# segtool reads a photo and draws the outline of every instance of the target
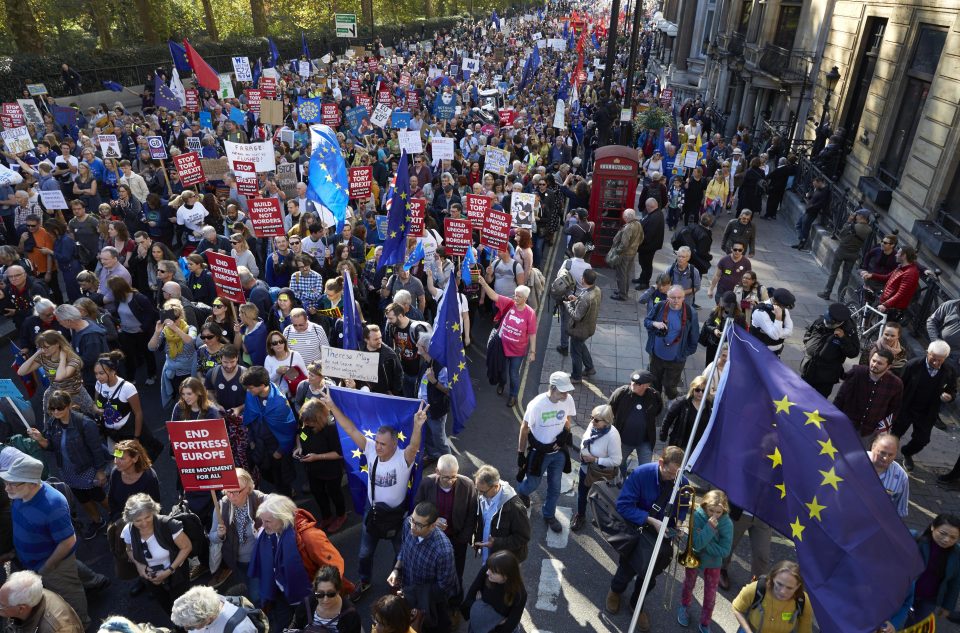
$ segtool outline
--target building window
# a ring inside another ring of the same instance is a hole
[[[885,155],[879,166],[879,176],[890,187],[897,187],[911,149],[922,112],[945,44],[947,32],[946,28],[929,25],[921,25],[915,48],[907,72],[904,91],[901,98],[894,125],[889,136]]]
[[[764,20],[764,15],[767,5],[765,2],[758,2],[756,8],[752,13],[750,19],[750,23],[747,34],[746,41],[749,43],[755,43],[758,41]]]
[[[851,93],[845,117],[843,119],[843,126],[846,131],[845,140],[847,151],[852,149],[874,74],[879,53],[883,40],[887,19],[878,17],[868,17],[853,82],[851,84]]]
[[[703,29],[699,54],[699,57],[704,57],[707,53],[707,49],[709,44],[715,11],[712,6],[707,10],[703,24]]]
[[[753,0],[743,0],[740,21],[737,27],[736,32],[742,35],[746,34],[749,25],[754,3]]]
[[[774,45],[786,50],[792,50],[801,15],[802,9],[802,5],[781,5],[775,35],[773,41]]]

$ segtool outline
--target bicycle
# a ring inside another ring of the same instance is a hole
[[[841,294],[840,300],[850,311],[852,320],[855,326],[861,350],[865,349],[875,340],[879,338],[886,324],[889,315],[875,307],[878,296],[876,291],[863,283],[855,287],[848,285]]]

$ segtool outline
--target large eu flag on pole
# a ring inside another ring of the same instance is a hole
[[[343,275],[344,281],[342,334],[343,338],[343,349],[350,350],[359,350],[362,339],[362,323],[354,297],[354,290],[350,274],[345,270]]]
[[[458,434],[464,427],[467,420],[477,406],[472,384],[467,366],[467,359],[463,345],[462,330],[456,275],[451,274],[437,313],[436,329],[431,340],[429,355],[446,368],[450,391],[451,413],[453,417],[453,434]]]
[[[404,263],[406,253],[406,238],[411,219],[408,215],[410,204],[410,190],[406,149],[402,151],[395,181],[388,192],[386,203],[387,209],[387,236],[383,244],[381,256],[377,268]]]
[[[780,361],[764,345],[736,325],[729,333],[729,360],[721,379],[709,426],[690,459],[693,471],[728,494],[730,500],[764,521],[795,543],[802,576],[823,633],[873,633],[900,607],[923,565],[917,545],[897,514],[848,418]]]
[[[309,170],[307,198],[327,206],[337,221],[337,231],[341,231],[345,218],[349,195],[348,191],[349,185],[345,161],[335,132],[327,125],[310,125],[312,151]]]
[[[353,421],[359,431],[370,441],[374,441],[379,427],[386,425],[398,430],[398,450],[403,451],[412,439],[414,424],[413,419],[421,404],[419,400],[336,387],[329,387],[331,398],[340,410]],[[361,516],[367,505],[367,486],[369,465],[363,452],[338,424],[344,460],[354,509]],[[422,475],[420,464],[421,453],[417,454],[410,480],[408,499],[413,499]]]

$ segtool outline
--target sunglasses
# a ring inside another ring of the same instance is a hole
[[[293,245],[298,245],[302,242],[299,240],[292,240],[288,243],[292,246]]]
[[[333,591],[327,592],[317,592],[314,594],[316,598],[320,599],[323,598],[331,599],[337,596],[339,592]]]
[[[203,340],[211,340],[216,338],[216,336],[212,335],[202,335],[200,338]]]
[[[692,390],[696,393],[700,393],[704,392],[704,389],[702,388],[695,388]]]
[[[284,343],[284,341],[280,340],[274,340],[276,341],[271,341],[270,344],[272,346],[283,345]]]
[[[49,409],[50,412],[58,412],[63,410],[67,408],[66,406],[62,407],[50,406]]]
[[[732,249],[732,252],[744,252],[744,249],[740,248],[742,249],[733,248],[735,249]]]

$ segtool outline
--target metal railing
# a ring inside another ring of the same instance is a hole
[[[855,190],[849,187],[842,187],[828,178],[820,168],[813,164],[809,158],[801,157],[798,163],[799,170],[793,185],[794,191],[803,198],[813,190],[813,180],[818,177],[823,178],[830,193],[830,197],[827,212],[821,214],[821,222],[835,238],[839,232],[851,214],[863,206],[861,200],[854,196]]]
[[[806,51],[787,50],[771,44],[767,44],[760,49],[756,65],[763,72],[784,82],[791,83],[800,83],[809,78],[809,69],[813,59],[813,53]]]
[[[737,56],[744,54],[745,39],[745,35],[735,32],[731,33],[725,33],[720,35],[721,39],[721,49],[725,50],[728,55]]]

